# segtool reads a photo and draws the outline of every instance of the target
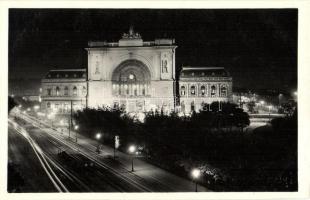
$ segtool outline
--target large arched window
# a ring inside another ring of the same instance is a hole
[[[206,92],[206,89],[204,85],[203,84],[200,88],[200,92],[201,96],[205,96]]]
[[[149,95],[149,87],[151,79],[151,75],[149,70],[147,66],[143,63],[141,61],[135,60],[127,60],[123,62],[122,62],[114,71],[112,75],[113,86],[112,87],[112,94],[118,96],[134,97],[139,96],[145,96]]]
[[[73,88],[73,96],[77,96],[77,87],[75,85]]]
[[[57,85],[56,90],[56,96],[59,96],[60,94],[60,89]]]
[[[186,94],[186,90],[185,86],[181,86],[180,90],[180,94],[181,96],[185,96]]]
[[[215,97],[216,95],[216,86],[212,85],[211,88],[211,97]]]
[[[220,93],[221,91],[221,97],[227,97],[227,87],[226,86],[222,86],[221,89]]]
[[[193,96],[197,95],[196,94],[196,87],[195,86],[191,86],[190,90],[190,94]]]
[[[66,97],[69,93],[69,90],[67,86],[65,86],[64,90],[64,94]]]

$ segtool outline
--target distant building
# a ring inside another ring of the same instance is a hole
[[[88,69],[66,70],[52,70],[46,75],[42,81],[42,102],[43,108],[60,110],[62,112],[67,112],[70,101],[72,101],[75,107],[100,107],[105,106],[122,109],[128,112],[162,111],[166,113],[176,109],[178,96],[176,85],[175,53],[176,47],[174,39],[156,39],[153,41],[143,41],[141,35],[130,28],[129,32],[123,34],[121,39],[117,42],[89,42],[86,49],[88,54]],[[229,74],[224,68],[208,67],[201,68],[184,68],[181,73],[180,78],[180,86],[179,90],[183,111],[188,112],[200,109],[203,103],[210,103],[214,101],[229,101],[232,93],[232,79]]]
[[[50,111],[54,111],[60,113],[68,113],[71,108],[71,104],[73,110],[80,109],[86,107],[87,84],[86,79],[86,69],[64,69],[62,70],[50,70],[45,76],[42,80],[41,85],[42,90],[41,95],[41,101],[42,99],[41,107],[43,110]]]
[[[186,113],[193,111],[206,110],[208,109],[207,104],[210,104],[215,101],[220,102],[227,102],[232,100],[232,78],[227,70],[221,67],[183,67],[182,71],[180,72],[179,85],[180,107],[180,111]]]

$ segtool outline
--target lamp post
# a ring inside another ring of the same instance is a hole
[[[195,168],[196,169],[193,169],[191,173],[193,180],[195,183],[195,192],[197,192],[198,191],[197,186],[198,185],[197,180],[200,176],[200,172],[201,173],[199,169]]]
[[[96,137],[97,141],[98,141],[97,152],[100,153],[99,145],[100,145],[99,141],[101,137],[101,133],[97,133],[95,137]]]
[[[76,137],[75,140],[77,144],[77,131],[79,128],[79,126],[77,125],[74,126],[75,134]]]
[[[270,114],[271,116],[271,110],[272,106],[270,105],[268,106],[269,112],[269,121],[271,121]]]
[[[134,166],[133,162],[134,158],[134,154],[136,150],[136,147],[133,145],[131,145],[128,150],[129,150],[129,151],[132,155],[132,170],[130,171],[134,172]]]

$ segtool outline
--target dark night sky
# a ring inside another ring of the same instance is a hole
[[[120,38],[123,32],[127,32],[130,25],[133,25],[135,30],[141,34],[144,40],[151,40],[165,36],[175,38],[178,46],[176,53],[176,65],[179,69],[182,65],[199,66],[219,66],[227,68],[232,74],[235,87],[260,89],[261,88],[288,89],[297,88],[297,9],[275,9],[263,10],[259,9],[237,10],[230,9],[226,10],[171,10],[167,9],[155,10],[146,9],[142,10],[126,10],[114,9],[104,10],[94,9],[90,10],[84,9],[69,10],[33,9],[10,9],[9,16],[9,78],[41,78],[49,69],[58,68],[87,68],[87,55],[84,49],[90,40],[112,41],[117,42]]]

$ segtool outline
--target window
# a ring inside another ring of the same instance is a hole
[[[186,90],[185,86],[181,86],[180,93],[181,96],[185,96],[186,94]]]
[[[134,96],[135,96],[139,95],[137,93],[137,86],[135,85],[133,85],[134,92]]]
[[[185,104],[183,100],[181,103],[181,111],[184,112],[185,112]]]
[[[73,96],[77,96],[77,87],[75,85],[73,88]]]
[[[68,88],[69,87],[65,86],[64,91],[64,95],[67,96],[68,94]]]
[[[195,111],[195,103],[193,102],[191,102],[191,111]]]
[[[212,85],[214,86],[211,86],[211,97],[215,97],[216,93],[216,86]]]
[[[51,103],[49,102],[47,102],[47,108],[51,108]]]
[[[87,94],[87,90],[85,86],[83,86],[82,91],[83,95],[86,95]]]
[[[222,86],[221,89],[220,93],[221,91],[221,97],[226,97],[227,95],[227,90],[226,86]]]
[[[60,92],[60,89],[57,85],[56,90],[56,96],[59,96]]]
[[[51,96],[51,89],[49,87],[47,90],[47,95],[50,96]]]
[[[196,87],[195,86],[191,86],[191,87],[190,91],[191,95],[196,95]]]
[[[205,96],[206,91],[205,86],[201,86],[201,96]]]

